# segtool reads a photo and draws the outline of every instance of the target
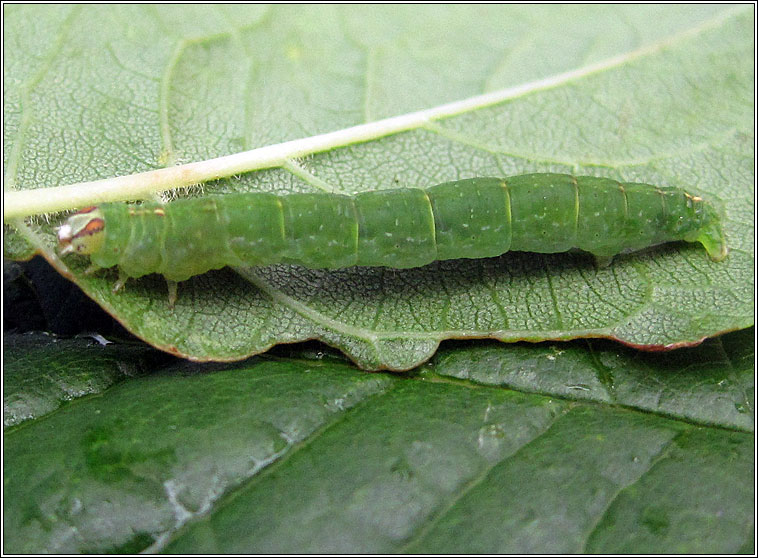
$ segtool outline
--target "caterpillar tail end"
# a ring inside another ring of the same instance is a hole
[[[715,262],[723,261],[728,255],[728,249],[725,237],[719,224],[714,224],[709,227],[701,231],[696,241],[702,244],[711,260]]]

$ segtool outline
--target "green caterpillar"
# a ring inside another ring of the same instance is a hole
[[[149,203],[135,204],[111,203],[89,208],[70,216],[57,232],[61,254],[75,253],[89,255],[95,269],[118,266],[120,275],[115,291],[129,278],[159,272],[169,281],[171,303],[175,298],[176,282],[225,266],[261,266],[280,263],[332,269],[354,266],[419,267],[436,260],[495,257],[511,250],[550,253],[579,249],[593,254],[601,265],[607,265],[615,255],[666,242],[680,240],[702,243],[712,260],[721,261],[728,255],[718,212],[709,203],[682,190],[587,176],[576,177],[564,174],[540,173],[503,178],[476,178],[444,183],[426,189],[414,188],[372,191],[351,196],[325,193],[307,193],[279,196],[268,193],[241,193],[212,198],[178,200],[167,204]]]

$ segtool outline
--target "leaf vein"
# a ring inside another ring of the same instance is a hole
[[[606,505],[586,534],[581,548],[577,553],[584,554],[588,553],[587,546],[594,535],[614,504],[622,494],[637,484],[661,462],[669,457],[669,449],[686,431],[674,436],[665,444],[661,448],[657,455],[653,457],[645,470],[641,472],[639,476],[630,483],[620,487],[606,504]]]
[[[15,189],[15,183],[17,176],[18,166],[21,156],[26,134],[31,124],[33,111],[30,110],[31,92],[36,85],[41,81],[52,66],[53,62],[59,53],[64,40],[68,33],[74,20],[81,10],[82,6],[72,6],[72,8],[58,29],[58,34],[37,71],[26,84],[21,87],[21,117],[15,139],[9,157],[4,182],[4,190],[10,190]]]
[[[564,409],[553,417],[536,436],[530,439],[520,446],[512,453],[500,459],[493,462],[483,469],[477,476],[467,483],[462,486],[459,490],[451,495],[447,504],[436,514],[413,534],[396,552],[401,553],[406,553],[410,547],[422,540],[434,527],[448,515],[463,498],[479,485],[484,482],[495,467],[504,463],[518,455],[526,448],[530,446],[537,441],[542,439],[551,429],[556,422],[570,411],[573,406],[569,405]]]
[[[310,433],[307,437],[294,443],[281,453],[279,457],[262,468],[256,470],[252,476],[241,481],[236,486],[225,491],[223,495],[216,501],[214,506],[206,511],[206,515],[199,515],[181,525],[180,528],[188,523],[192,524],[210,519],[213,515],[226,506],[241,494],[250,490],[287,463],[295,456],[308,448],[323,435],[343,422],[350,416],[378,398],[385,397],[393,391],[400,383],[395,380],[390,380],[391,384],[384,389],[367,395],[361,400],[341,413],[336,414],[335,419],[325,423],[319,428]],[[170,529],[161,539],[160,549],[151,547],[151,552],[158,552],[170,542],[172,536],[176,534],[179,529]],[[216,536],[214,524],[209,521],[208,527]]]

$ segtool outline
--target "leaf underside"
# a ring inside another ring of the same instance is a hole
[[[178,305],[172,310],[160,277],[141,278],[114,295],[115,272],[85,277],[86,260],[55,257],[53,228],[61,217],[22,224],[5,245],[6,253],[24,258],[35,248],[133,333],[158,348],[196,360],[237,360],[279,344],[316,338],[340,349],[364,369],[410,369],[431,357],[441,340],[452,338],[493,338],[508,341],[609,337],[644,349],[683,346],[753,324],[753,172],[752,103],[752,13],[745,10],[622,7],[623,14],[583,6],[541,14],[516,6],[482,8],[486,16],[456,6],[440,10],[418,8],[421,20],[376,6],[374,19],[352,8],[248,7],[181,8],[140,6],[102,7],[63,6],[47,10],[7,6],[9,100],[6,110],[6,187],[31,188],[133,173],[180,162],[196,161],[370,122],[573,71],[616,56],[613,63],[553,86],[527,87],[495,105],[475,107],[412,130],[287,161],[285,165],[205,184],[203,194],[264,190],[280,193],[323,190],[346,193],[406,186],[425,186],[471,176],[505,176],[530,172],[570,172],[684,188],[723,206],[730,256],[725,262],[711,263],[697,245],[671,244],[617,258],[609,268],[597,269],[585,254],[542,255],[510,253],[496,259],[441,262],[416,270],[349,269],[331,273],[284,266],[211,272],[180,284]],[[545,58],[557,28],[566,39],[557,58]],[[586,26],[587,10],[609,24]],[[20,23],[34,9],[34,32]]]

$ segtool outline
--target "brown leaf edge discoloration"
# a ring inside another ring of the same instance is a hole
[[[566,342],[583,339],[605,339],[617,342],[624,346],[647,353],[666,352],[678,349],[694,347],[702,343],[707,339],[742,329],[737,327],[716,332],[712,335],[706,336],[693,340],[664,344],[637,344],[611,334],[598,331],[577,335],[538,336],[502,339],[494,331],[491,335],[449,336],[428,339],[435,342],[434,348],[422,359],[408,367],[394,367],[382,364],[376,367],[362,365],[359,359],[348,352],[345,347],[324,340],[317,335],[310,336],[299,339],[270,343],[256,351],[243,354],[223,357],[197,356],[186,354],[173,344],[163,344],[152,342],[134,331],[119,317],[116,309],[98,299],[87,290],[86,284],[59,259],[56,254],[50,254],[39,250],[35,253],[44,258],[62,275],[76,284],[90,298],[100,306],[127,330],[150,346],[174,356],[196,362],[237,362],[266,352],[275,346],[299,343],[309,341],[317,341],[338,350],[353,362],[357,367],[367,371],[407,372],[428,362],[436,353],[441,342],[447,340],[496,340],[506,343],[528,342],[532,343],[555,342]]]

